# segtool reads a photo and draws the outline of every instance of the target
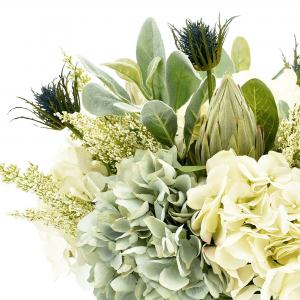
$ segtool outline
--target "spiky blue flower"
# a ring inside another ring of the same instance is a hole
[[[65,111],[69,113],[80,112],[80,101],[78,92],[77,81],[77,77],[72,83],[72,93],[69,92],[68,87],[69,80],[68,78],[69,74],[65,77],[61,71],[58,82],[56,84],[54,81],[50,84],[41,87],[41,92],[39,93],[32,91],[34,95],[34,100],[35,101],[31,102],[21,97],[18,97],[26,102],[32,106],[31,110],[27,108],[19,107],[30,111],[39,119],[30,118],[22,116],[14,119],[28,119],[44,125],[48,128],[56,130],[61,130],[65,128],[69,124],[65,123],[62,123],[60,119],[54,114],[61,113]]]
[[[218,65],[220,61],[221,57],[222,47],[226,36],[228,31],[228,27],[230,23],[235,17],[228,19],[223,26],[221,26],[219,17],[219,23],[218,25],[219,31],[217,34],[216,26],[212,28],[202,22],[202,19],[193,23],[191,20],[186,20],[186,26],[180,30],[176,29],[174,26],[169,24],[169,26],[172,31],[176,46],[179,50],[186,54],[196,70],[201,71],[205,71],[210,70]]]

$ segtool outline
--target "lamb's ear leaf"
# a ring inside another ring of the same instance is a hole
[[[77,56],[83,65],[86,70],[91,74],[95,76],[103,82],[112,92],[124,102],[127,103],[131,103],[131,101],[130,97],[125,89],[115,81],[112,77],[102,70],[93,64],[88,60],[82,56],[77,54]]]
[[[283,118],[287,119],[288,121],[289,119],[289,108],[290,110],[288,103],[283,100],[279,100],[279,110],[282,117]]]
[[[153,92],[153,99],[160,100],[168,104],[168,94],[166,88],[165,77],[166,59],[165,50],[162,38],[160,32],[154,19],[149,17],[143,24],[140,31],[138,38],[136,49],[136,56],[137,62],[141,69],[144,84],[149,94],[151,90],[147,85],[148,71],[148,67],[155,57],[160,57],[161,59],[158,65],[155,73],[153,77],[153,84],[152,88]]]
[[[98,116],[104,116],[109,114],[118,115],[125,115],[124,111],[120,108],[114,105],[116,103],[124,103],[120,99],[103,86],[99,84],[93,83],[89,83],[82,89],[82,103],[85,109],[92,114]]]

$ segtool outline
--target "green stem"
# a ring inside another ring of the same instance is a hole
[[[211,100],[213,93],[213,81],[212,72],[211,70],[207,70],[208,87],[208,95],[209,101]]]
[[[67,124],[66,127],[74,133],[79,139],[83,140],[83,136],[81,132],[80,134],[80,131],[77,130],[73,125],[69,124]]]
[[[286,68],[286,66],[285,66],[271,79],[274,80],[280,76]]]

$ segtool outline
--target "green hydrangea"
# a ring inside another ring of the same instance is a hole
[[[176,300],[193,300],[218,298],[227,286],[227,275],[220,269],[212,268],[209,261],[201,250],[202,246],[201,240],[189,230],[189,222],[194,211],[186,206],[186,194],[187,190],[197,185],[194,177],[187,174],[178,174],[177,152],[175,147],[170,150],[161,150],[153,154],[150,150],[138,150],[133,158],[123,159],[121,163],[117,165],[117,175],[109,178],[107,191],[98,193],[95,210],[84,218],[78,225],[77,235],[79,241],[77,245],[81,249],[86,262],[92,266],[89,281],[94,287],[94,293],[98,300],[114,299],[159,300],[165,299]]]

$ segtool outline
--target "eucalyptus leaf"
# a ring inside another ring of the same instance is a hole
[[[153,77],[153,82],[152,86],[153,94],[153,99],[162,100],[166,103],[168,103],[168,96],[166,88],[165,79],[165,73],[166,61],[165,50],[162,38],[160,32],[154,19],[149,17],[143,24],[138,37],[137,45],[136,50],[136,54],[137,62],[141,69],[144,85],[148,89],[148,93],[151,89],[148,87],[146,82],[148,77],[148,68],[151,63],[156,56],[162,58],[158,65],[155,73]]]
[[[93,64],[85,58],[82,56],[77,54],[77,56],[87,71],[98,78],[116,95],[124,102],[127,103],[131,103],[131,101],[130,97],[125,89],[115,81],[112,77],[102,70]]]
[[[180,171],[188,173],[189,172],[194,172],[206,169],[206,166],[180,166],[175,168],[178,169]]]
[[[290,110],[288,103],[283,100],[279,100],[279,110],[282,117],[283,118],[287,119],[288,121],[289,119],[289,108]]]
[[[120,115],[125,115],[124,111],[120,108],[117,107],[113,104],[118,103],[123,103],[118,97],[113,94],[103,86],[99,84],[93,83],[89,83],[82,89],[82,103],[85,109],[89,112],[94,115],[100,116],[104,116],[109,114]]]
[[[164,103],[158,100],[154,100],[148,102],[144,104],[141,114],[141,118],[142,122],[158,141],[164,145],[171,147],[174,146],[174,138],[177,131],[177,115],[171,107]]]
[[[231,57],[234,63],[236,71],[237,72],[245,70],[249,70],[250,68],[251,61],[250,48],[246,39],[240,36],[239,36],[237,37],[236,37],[233,43],[231,53]]]
[[[244,84],[241,88],[246,101],[251,107],[254,113],[256,119],[257,125],[261,125],[263,128],[265,147],[265,152],[267,152],[271,149],[275,139],[278,130],[279,122],[278,112],[276,103],[274,97],[272,93],[269,89],[261,80],[257,79],[251,79]]]
[[[148,67],[146,83],[146,85],[152,89],[153,85],[153,78],[156,70],[161,59],[160,57],[155,57],[151,62]]]
[[[206,78],[204,82],[200,85],[199,89],[194,93],[186,110],[185,115],[184,136],[186,147],[186,153],[187,153],[189,149],[192,142],[192,136],[198,122],[199,122],[201,106],[208,100],[208,79]],[[213,90],[215,89],[216,85],[216,78],[213,74]]]
[[[166,78],[167,88],[169,96],[169,105],[176,111],[186,103],[194,92],[197,90],[201,82],[200,76],[198,75],[190,61],[186,55],[179,51],[174,51],[169,57],[167,61],[166,74]]]
[[[232,60],[227,53],[223,47],[222,51],[220,63],[214,68],[212,70],[212,75],[213,73],[216,77],[217,78],[222,78],[224,73],[227,71],[234,75],[235,71],[236,73],[234,64]],[[205,79],[207,75],[207,72],[205,71],[200,71],[199,74],[202,79]]]

